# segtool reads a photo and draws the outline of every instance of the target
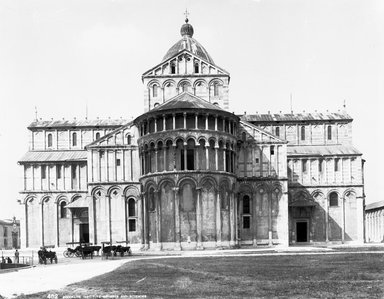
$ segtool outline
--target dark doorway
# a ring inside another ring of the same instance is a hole
[[[308,242],[308,222],[296,222],[296,241],[299,242]]]
[[[81,223],[80,225],[79,223],[79,227],[80,237],[79,235],[80,242],[89,243],[89,224],[87,223]]]

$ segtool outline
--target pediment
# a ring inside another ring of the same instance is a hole
[[[284,144],[289,143],[285,140],[280,138],[268,132],[263,130],[248,122],[244,121],[240,121],[239,125],[239,134],[238,136],[239,140],[243,140],[244,136],[243,132],[244,133],[245,133],[246,142],[261,144],[262,143]]]
[[[194,61],[198,61],[201,65],[202,70],[202,74],[213,75],[222,75],[229,76],[229,72],[221,68],[216,65],[209,62],[194,54],[186,49],[184,49],[168,59],[163,61],[154,67],[143,73],[142,78],[156,76],[162,76],[162,75],[166,76],[173,75],[168,72],[165,72],[171,62],[177,60],[179,61],[185,59],[193,60]],[[200,73],[195,75],[201,75]],[[173,74],[176,75],[178,74]]]
[[[86,148],[94,148],[123,147],[129,147],[137,145],[138,131],[136,126],[134,126],[133,122],[129,122],[128,124],[124,125],[105,135],[91,143],[86,146]]]

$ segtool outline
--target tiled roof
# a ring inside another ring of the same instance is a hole
[[[371,210],[380,208],[384,207],[384,201],[380,201],[376,202],[366,205],[365,210],[368,211],[366,210]]]
[[[340,112],[338,113],[304,113],[282,114],[251,114],[239,115],[240,118],[249,122],[288,122],[309,121],[313,121],[336,120],[347,120],[352,121],[352,117],[345,112]]]
[[[204,60],[214,65],[215,65],[213,60],[203,46],[193,38],[188,36],[183,36],[183,38],[181,39],[169,49],[165,56],[164,55],[163,61],[165,61],[171,58],[181,51],[186,50]]]
[[[220,107],[202,99],[188,92],[183,92],[175,97],[160,105],[149,111],[151,112],[167,110],[176,109],[192,109],[194,108],[203,109],[226,111],[221,108]]]
[[[328,145],[316,146],[314,145],[310,146],[303,145],[299,146],[287,146],[287,156],[324,156],[347,155],[362,155],[359,151],[352,146],[334,145]]]
[[[87,157],[87,151],[82,150],[62,151],[30,151],[25,154],[19,161],[19,163],[34,162],[54,162],[75,161],[86,161]]]
[[[75,120],[61,120],[39,121],[35,121],[31,123],[28,127],[29,129],[36,128],[58,128],[79,127],[117,127],[125,124],[129,122],[128,120],[124,119],[103,119],[89,120],[87,119],[83,120],[79,120],[73,119]]]

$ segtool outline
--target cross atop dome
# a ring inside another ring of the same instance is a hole
[[[190,14],[187,9],[186,9],[184,14],[186,18],[185,21],[187,24],[189,20],[188,18],[189,14]]]

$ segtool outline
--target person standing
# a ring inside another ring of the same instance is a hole
[[[19,253],[17,249],[16,250],[14,255],[15,255],[14,263],[19,263]]]

